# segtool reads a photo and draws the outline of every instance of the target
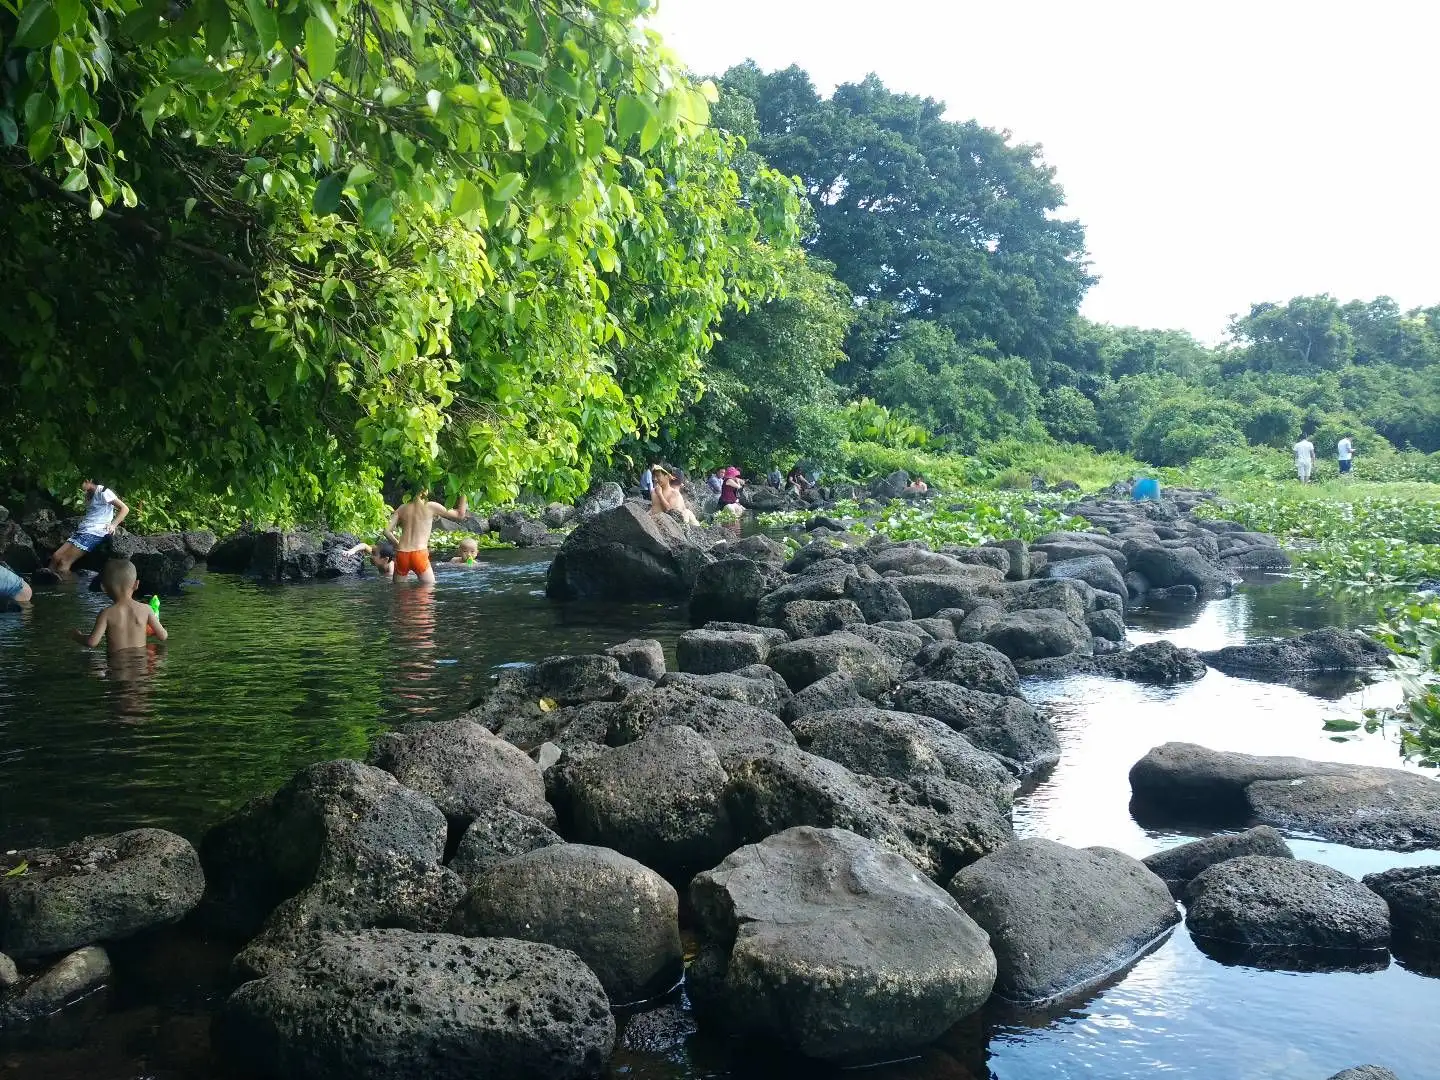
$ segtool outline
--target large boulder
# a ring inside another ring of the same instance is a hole
[[[913,618],[926,618],[948,608],[970,609],[987,589],[996,587],[1004,578],[994,567],[960,564],[964,570],[937,574],[900,576],[890,579],[906,602]]]
[[[1166,885],[1139,861],[1107,847],[1074,849],[1043,838],[1017,840],[958,872],[948,889],[972,918],[989,933],[999,969],[994,993],[1005,1000],[1028,1005],[1051,1001],[1087,988],[1131,964],[1149,946],[1180,920]]]
[[[1392,929],[1398,946],[1421,946],[1431,952],[1440,952],[1440,865],[1399,867],[1366,876],[1362,879],[1365,886],[1383,898],[1389,906]]]
[[[790,731],[775,713],[734,700],[718,697],[684,685],[667,685],[633,695],[612,708],[605,740],[610,746],[621,746],[642,738],[650,731],[677,725],[688,726],[721,749],[733,746],[754,746],[776,741],[794,744]]]
[[[258,798],[205,834],[199,850],[208,888],[207,914],[232,933],[249,934],[263,930],[236,962],[242,973],[262,973],[304,952],[316,931],[391,926],[420,930],[438,929],[464,890],[458,876],[441,865],[447,834],[446,816],[427,797],[400,784],[389,772],[343,759],[305,767],[273,795]]]
[[[1228,596],[1233,588],[1230,573],[1217,567],[1192,547],[1156,547],[1127,543],[1126,555],[1131,569],[1139,573],[1157,590],[1177,586],[1189,586],[1194,588],[1200,596],[1209,597]]]
[[[578,764],[569,775],[570,832],[577,841],[612,848],[675,881],[686,880],[701,869],[714,865],[737,846],[723,796],[728,777],[712,744],[689,727],[677,725],[655,729],[638,741],[600,753]]]
[[[769,655],[769,665],[782,676],[792,690],[799,691],[830,674],[842,672],[849,677],[859,693],[870,699],[877,698],[892,686],[899,674],[899,664],[877,646],[853,634],[841,632],[821,637],[795,641],[775,647]]]
[[[623,672],[653,681],[658,681],[666,672],[666,663],[663,645],[658,640],[637,638],[628,640],[606,649],[605,655],[614,657]]]
[[[991,799],[1005,813],[1009,812],[1015,778],[994,757],[975,748],[965,737],[940,721],[922,715],[861,707],[809,715],[796,721],[792,728],[798,744],[805,750],[837,762],[857,773],[904,780],[924,774],[943,777],[971,788]]]
[[[913,678],[934,681],[948,682],[974,690],[996,695],[1019,695],[1019,677],[1011,660],[993,646],[981,643],[961,642],[938,642],[925,648],[916,658]]]
[[[992,755],[1016,775],[1022,776],[1053,766],[1061,758],[1058,736],[1052,724],[1029,704],[1018,697],[993,694],[942,681],[919,680],[901,684],[888,700],[896,709],[933,717],[964,735],[976,747]]]
[[[599,1075],[613,1047],[615,1027],[608,1000],[596,976],[572,952],[528,941],[483,939],[385,929],[321,935],[313,949],[290,965],[238,988],[225,1004],[216,1026],[216,1048],[262,1075],[282,1080],[474,1080],[528,1080],[535,1077],[579,1080]]]
[[[1131,768],[1132,810],[1141,821],[1185,820],[1223,827],[1248,820],[1359,847],[1410,850],[1440,846],[1440,783],[1424,775],[1405,770],[1215,751],[1189,743],[1167,743],[1153,749]]]
[[[205,884],[197,854],[185,839],[167,831],[147,828],[85,839],[62,848],[25,850],[0,856],[0,952],[19,959],[47,956],[98,942],[121,939],[182,918],[199,902]]]
[[[981,641],[1013,660],[1033,660],[1090,652],[1093,646],[1093,636],[1085,623],[1077,621],[1062,611],[1046,608],[1016,611],[999,616],[986,630]]]
[[[797,600],[786,603],[775,618],[775,624],[793,639],[810,638],[865,625],[866,619],[857,604],[848,598],[833,600]]]
[[[687,534],[684,527],[667,516],[656,516],[639,507],[626,503],[587,519],[582,506],[582,523],[568,536],[551,565],[547,581],[547,596],[562,600],[648,600],[689,596],[701,566],[709,559]]]
[[[677,893],[660,875],[614,850],[577,844],[546,846],[481,870],[450,922],[451,931],[465,935],[519,938],[573,951],[599,978],[611,1002],[620,1006],[673,987],[681,972],[683,956],[679,935]]]
[[[1354,879],[1334,869],[1311,861],[1247,854],[1212,866],[1197,876],[1186,889],[1187,923],[1192,935],[1231,945],[1281,947],[1287,950],[1324,949],[1349,950],[1384,950],[1390,941],[1389,911],[1385,900]],[[1263,966],[1291,966],[1283,961]]]
[[[903,470],[897,470],[885,476],[877,478],[869,484],[869,493],[878,500],[887,501],[901,498],[905,493],[910,481],[908,473]]]
[[[869,556],[869,565],[879,573],[893,571],[905,575],[927,575],[966,574],[965,564],[959,559],[951,555],[936,553],[926,548],[903,545],[894,545]]]
[[[1152,685],[1166,685],[1197,680],[1205,675],[1207,668],[1199,653],[1192,649],[1179,648],[1169,641],[1160,640],[1139,645],[1133,649],[1095,658],[1094,668],[1101,673]]]
[[[1293,853],[1279,832],[1267,826],[1259,826],[1239,833],[1211,836],[1180,845],[1152,855],[1143,860],[1146,866],[1165,881],[1175,896],[1180,896],[1189,882],[1211,866],[1244,855],[1260,855],[1279,858],[1293,858]]]
[[[462,829],[494,807],[503,807],[529,816],[546,825],[554,824],[554,813],[545,797],[545,785],[539,767],[526,753],[473,721],[462,718],[445,722],[415,725],[379,736],[373,741],[368,763],[393,774],[402,784],[431,798],[450,821]]]
[[[1385,647],[1360,633],[1324,628],[1288,638],[1280,638],[1228,647],[1200,654],[1212,666],[1228,674],[1280,680],[1319,673],[1361,670],[1387,664],[1391,655]]]
[[[17,523],[13,521],[0,522],[0,562],[4,562],[16,573],[22,576],[29,575],[41,567],[45,561],[36,547],[34,539]]]
[[[764,566],[748,558],[736,556],[721,558],[704,566],[698,571],[691,594],[689,613],[692,626],[702,626],[713,621],[754,622],[761,599],[771,588],[770,576]]]
[[[582,523],[590,521],[618,508],[625,503],[625,494],[623,489],[618,483],[606,482],[598,485],[587,495],[575,509],[575,516]]]
[[[1123,575],[1109,555],[1097,553],[1093,555],[1056,561],[1052,557],[1044,572],[1045,578],[1080,580],[1101,591],[1112,593],[1124,599],[1128,595]]]
[[[468,888],[482,871],[490,865],[544,847],[564,843],[563,838],[536,819],[497,805],[476,817],[465,830],[454,854],[447,865]]]
[[[681,671],[698,674],[731,672],[750,665],[766,663],[772,643],[762,632],[713,630],[706,628],[689,631],[681,635],[676,646],[677,665]]]
[[[856,774],[835,762],[787,745],[773,744],[725,763],[729,776],[724,801],[739,840],[753,842],[797,825],[846,828],[890,848],[937,881],[944,881],[959,868],[1008,842],[1013,835],[1008,812],[971,788],[936,775],[920,775],[902,780]]]
[[[0,979],[0,1034],[8,1028],[50,1017],[65,1007],[100,987],[109,980],[112,970],[108,954],[98,946],[91,945],[69,953],[38,976],[23,985],[16,979],[14,992],[6,996],[7,983]]]
[[[690,893],[702,950],[690,973],[690,987],[702,1018],[741,1038],[771,1038],[810,1057],[847,1062],[872,1061],[910,1052],[932,1041],[985,1002],[995,978],[995,962],[983,933],[940,888],[916,874],[907,861],[850,831],[801,827],[792,829],[735,852],[716,868],[696,877]]]

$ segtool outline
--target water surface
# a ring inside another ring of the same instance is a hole
[[[633,636],[657,637],[669,647],[683,627],[682,611],[663,605],[553,605],[542,598],[545,564],[519,552],[487,554],[479,570],[443,569],[434,590],[366,578],[277,588],[201,573],[185,596],[166,601],[162,614],[173,637],[136,671],[119,670],[65,638],[67,628],[88,625],[103,598],[72,586],[40,593],[29,613],[0,616],[0,851],[148,824],[170,828],[194,839],[230,808],[281,783],[302,764],[339,756],[364,757],[370,736],[396,723],[446,717],[464,709],[498,666],[565,652],[593,651]],[[1043,1014],[988,1009],[966,1021],[918,1060],[846,1074],[719,1038],[695,1035],[661,1051],[618,1051],[611,1074],[640,1080],[857,1077],[876,1080],[1180,1077],[1209,1080],[1324,1077],[1360,1061],[1387,1064],[1408,1080],[1440,1075],[1427,1036],[1440,1012],[1440,983],[1392,961],[1379,970],[1320,974],[1279,973],[1220,963],[1199,951],[1182,926],[1128,972],[1090,995]],[[1302,688],[1235,679],[1213,671],[1195,684],[1161,689],[1088,676],[1027,683],[1026,693],[1053,711],[1064,749],[1060,765],[1017,798],[1016,832],[1077,845],[1105,844],[1139,857],[1193,838],[1194,832],[1141,827],[1129,815],[1128,769],[1150,747],[1172,739],[1220,748],[1397,766],[1394,746],[1378,736],[1332,740],[1321,721],[1396,699],[1394,685],[1331,681]],[[195,1080],[229,1074],[208,1055],[208,1016],[221,992],[230,950],[184,929],[113,947],[118,979],[110,994],[59,1025],[0,1046],[0,1079]],[[1359,626],[1374,620],[1375,597],[1324,594],[1288,580],[1271,580],[1200,608],[1133,613],[1130,637],[1207,648],[1328,625]],[[1440,862],[1437,852],[1400,855],[1300,839],[1296,853],[1357,875],[1404,863]]]

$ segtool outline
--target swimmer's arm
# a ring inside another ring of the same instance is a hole
[[[361,542],[343,552],[345,556],[353,556],[362,553],[370,554],[373,548],[370,544]]]
[[[110,609],[108,608],[98,614],[92,629],[87,637],[82,630],[72,630],[71,634],[74,640],[89,648],[96,648],[105,637],[107,618]]]
[[[161,623],[158,613],[151,609],[147,616],[147,624],[153,631],[154,636],[157,641],[166,641],[168,638],[168,632]]]
[[[452,510],[437,502],[431,501],[428,505],[432,513],[436,516],[459,522],[464,520],[467,515],[467,506],[466,497],[462,494],[458,499],[456,508]]]

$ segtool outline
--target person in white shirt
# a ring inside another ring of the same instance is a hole
[[[1295,463],[1297,474],[1301,483],[1309,483],[1316,459],[1316,453],[1313,443],[1306,437],[1302,436],[1301,440],[1294,445]]]
[[[1339,472],[1342,477],[1350,475],[1353,465],[1354,449],[1351,437],[1347,435],[1339,440],[1337,447],[1337,452]]]
[[[129,507],[110,489],[87,478],[81,485],[86,497],[86,508],[81,521],[73,534],[51,557],[50,568],[58,574],[68,573],[73,564],[112,535],[129,513]]]

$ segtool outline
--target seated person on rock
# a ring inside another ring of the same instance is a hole
[[[32,590],[30,585],[1,562],[0,564],[0,601],[12,601],[18,603],[22,603],[30,601],[32,597]]]
[[[479,550],[477,541],[471,537],[460,540],[456,554],[447,561],[452,564],[460,564],[469,567],[475,566]]]
[[[767,483],[770,488],[780,489],[783,485],[783,477],[777,465],[773,466],[767,476]]]
[[[94,648],[104,639],[110,654],[145,647],[147,636],[152,635],[159,641],[166,641],[168,633],[160,621],[158,612],[133,598],[139,583],[135,566],[129,559],[109,559],[101,574],[102,589],[113,603],[99,613],[88,636],[81,630],[72,630],[72,636],[87,647]]]
[[[720,467],[716,467],[707,478],[706,483],[707,488],[714,494],[720,495],[723,490],[726,469]]]
[[[786,490],[795,495],[802,496],[808,492],[812,486],[811,482],[806,476],[801,467],[797,464],[786,477]]]
[[[394,573],[396,553],[395,545],[388,540],[382,540],[373,545],[366,543],[359,543],[343,552],[347,557],[363,553],[368,555],[371,562],[383,577],[392,578]]]
[[[678,512],[685,523],[699,525],[698,520],[687,505],[684,496],[672,475],[660,466],[656,466],[651,471],[652,482],[651,499],[651,513],[659,516],[671,511]]]
[[[395,571],[393,577],[396,582],[404,580],[412,571],[422,584],[433,584],[435,579],[429,556],[429,542],[435,519],[439,517],[463,523],[467,514],[466,499],[462,494],[453,510],[429,499],[429,490],[421,487],[412,499],[396,509],[387,525],[386,537],[396,545]]]
[[[743,508],[739,502],[740,492],[746,482],[741,476],[739,468],[731,466],[724,470],[720,494],[720,509],[726,513],[735,514],[743,513]]]
[[[81,485],[86,498],[86,508],[81,521],[74,534],[55,551],[50,560],[50,569],[58,574],[68,573],[73,564],[115,532],[129,512],[129,507],[110,489],[86,478]]]

